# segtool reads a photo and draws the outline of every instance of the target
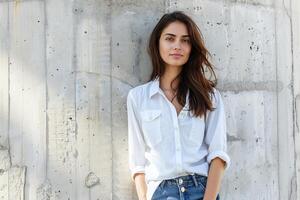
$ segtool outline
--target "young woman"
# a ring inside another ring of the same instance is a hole
[[[130,90],[127,97],[128,127],[129,163],[132,179],[135,183],[139,200],[219,200],[219,191],[223,174],[230,164],[230,159],[226,151],[226,127],[224,107],[220,93],[215,87],[216,83],[206,78],[204,73],[208,72],[216,78],[212,65],[208,59],[209,53],[204,45],[199,28],[191,18],[182,12],[176,11],[163,16],[155,27],[150,37],[149,46],[149,53],[152,61],[153,71],[148,82]]]

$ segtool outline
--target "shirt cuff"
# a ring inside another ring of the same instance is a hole
[[[224,161],[225,161],[225,169],[226,171],[229,167],[231,162],[229,157],[227,153],[223,151],[212,151],[212,152],[208,154],[207,161],[210,164],[213,159],[217,157],[218,157]]]
[[[137,173],[145,173],[145,167],[143,166],[137,166],[132,169],[131,170],[131,178],[133,182],[134,180],[134,175]]]

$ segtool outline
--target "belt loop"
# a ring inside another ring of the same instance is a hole
[[[198,184],[196,179],[195,174],[193,174],[191,175],[194,183],[197,188],[198,186]]]
[[[163,188],[166,182],[166,180],[163,180],[160,185],[161,188]]]

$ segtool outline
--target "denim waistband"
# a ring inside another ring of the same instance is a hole
[[[166,184],[173,185],[188,185],[192,184],[196,186],[197,188],[199,181],[203,182],[207,181],[207,177],[202,175],[193,173],[193,174],[186,175],[177,177],[176,178],[168,179],[164,180],[161,184],[161,188],[162,187]]]

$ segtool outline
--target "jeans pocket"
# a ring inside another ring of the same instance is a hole
[[[156,188],[153,193],[151,200],[158,200],[161,195],[160,194],[163,189],[163,186],[165,182],[164,179]]]

